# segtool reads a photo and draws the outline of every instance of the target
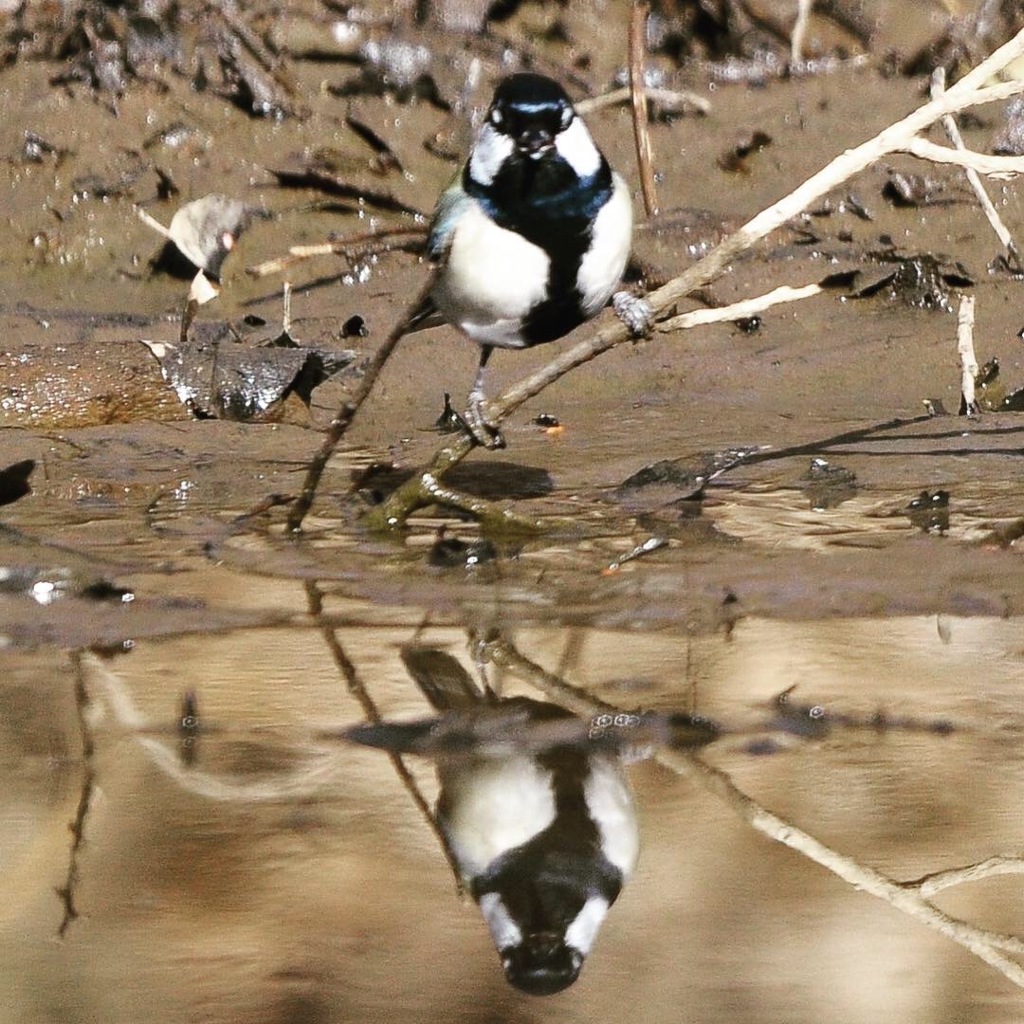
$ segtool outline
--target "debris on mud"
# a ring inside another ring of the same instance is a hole
[[[971,274],[957,261],[930,253],[902,253],[896,250],[877,250],[867,254],[866,260],[875,267],[873,271],[862,270],[858,275],[854,297],[865,298],[879,295],[891,301],[897,301],[917,309],[949,311],[955,307],[954,290],[970,287],[975,283]]]
[[[648,512],[678,502],[699,500],[703,497],[706,486],[724,473],[766,448],[756,445],[700,454],[691,459],[662,460],[645,466],[626,479],[616,488],[614,495],[626,510],[635,513]]]
[[[10,504],[31,493],[32,489],[28,479],[35,467],[35,460],[29,459],[14,463],[0,470],[0,505]]]
[[[169,226],[165,228],[140,209],[139,214],[147,225],[154,228],[168,240],[153,262],[152,269],[191,279],[200,270],[218,279],[224,262],[237,243],[243,232],[255,219],[272,217],[269,211],[223,195],[211,194],[184,204],[174,213]]]
[[[203,339],[176,343],[150,340],[142,341],[158,361],[164,378],[195,418],[220,418],[243,421],[279,420],[286,415],[285,402],[294,395],[307,411],[314,389],[352,363],[356,356],[353,351],[302,347],[283,347],[279,345],[247,346],[220,339]]]
[[[906,506],[905,513],[913,525],[923,532],[933,534],[944,534],[948,532],[950,524],[950,492],[941,489],[934,492],[924,490]]]
[[[841,466],[831,464],[824,458],[817,457],[812,460],[808,469],[801,478],[799,485],[807,495],[812,509],[819,511],[836,507],[857,494],[857,482],[855,473]]]
[[[443,526],[430,548],[427,558],[428,564],[437,568],[450,569],[455,568],[472,569],[496,560],[499,552],[493,542],[485,538],[468,541],[448,535]]]

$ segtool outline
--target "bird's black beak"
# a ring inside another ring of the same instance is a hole
[[[552,149],[554,145],[554,139],[552,133],[545,128],[537,126],[529,128],[521,132],[516,139],[516,144],[520,153],[535,159]]]
[[[500,952],[507,980],[518,989],[533,995],[552,995],[565,989],[576,981],[584,959],[580,952],[567,946],[559,936],[551,933],[540,933],[525,937],[521,945],[508,948]]]

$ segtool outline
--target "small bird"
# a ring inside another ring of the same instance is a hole
[[[348,739],[398,752],[427,754],[436,759],[441,789],[435,814],[461,879],[481,909],[509,982],[527,993],[543,995],[559,992],[574,983],[609,909],[633,871],[638,856],[639,836],[634,800],[615,745],[587,745],[587,724],[559,706],[523,697],[501,699],[478,687],[456,659],[440,650],[410,645],[401,651],[405,666],[440,717],[414,723],[372,723],[345,731]]]
[[[499,431],[485,419],[484,371],[494,347],[522,348],[556,340],[601,311],[621,279],[631,249],[632,207],[628,186],[610,167],[562,87],[550,78],[532,73],[518,73],[501,81],[463,169],[439,199],[429,231],[427,252],[436,269],[429,298],[440,315],[481,346],[479,368],[470,395],[468,426],[477,442],[491,448],[504,446]]]

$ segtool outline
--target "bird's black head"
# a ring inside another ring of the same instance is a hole
[[[561,991],[573,984],[577,978],[583,963],[583,954],[567,945],[563,938],[555,933],[544,932],[527,935],[519,945],[501,950],[501,957],[507,980],[515,987],[532,995],[550,995]]]
[[[568,128],[575,118],[574,108],[563,88],[552,79],[534,73],[519,73],[504,79],[497,88],[487,116],[488,123],[498,132],[512,140],[521,153],[536,158],[550,151],[558,134]]]

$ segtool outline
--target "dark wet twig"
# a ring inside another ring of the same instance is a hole
[[[349,692],[360,706],[367,721],[374,724],[382,724],[382,717],[357,670],[338,638],[337,631],[324,617],[323,595],[317,580],[306,581],[305,588],[309,613],[316,623]],[[400,755],[388,750],[388,757],[397,776],[410,796],[421,815],[437,838],[456,879],[461,877],[450,846],[416,780]]]
[[[634,0],[629,27],[629,73],[633,128],[641,186],[646,214],[649,218],[656,216],[659,210],[653,163],[653,150],[650,135],[647,96],[645,90],[646,64],[646,29],[649,12],[649,6],[646,0]]]
[[[944,913],[928,901],[927,896],[942,886],[941,873],[912,882],[900,882],[833,849],[756,802],[737,787],[727,773],[706,763],[690,751],[663,747],[655,749],[653,757],[675,773],[700,783],[752,828],[822,866],[857,889],[876,897],[950,939],[996,969],[1017,986],[1024,989],[1024,967],[1003,953],[1024,954],[1024,941],[1016,936],[986,930]],[[479,656],[495,662],[580,716],[590,716],[620,710],[600,701],[532,663],[504,638],[494,635],[479,645]],[[1001,873],[993,858],[975,867],[980,878],[987,869],[993,874]],[[971,880],[970,869],[959,869],[949,885]]]
[[[379,376],[398,344],[409,328],[411,321],[429,294],[432,281],[428,281],[421,294],[407,310],[368,362],[361,378],[352,395],[341,404],[319,449],[309,464],[302,488],[291,507],[286,522],[288,533],[298,533],[305,517],[312,505],[324,470],[359,410],[371,392]]]
[[[79,879],[79,855],[84,842],[85,825],[91,803],[95,780],[95,774],[93,766],[94,744],[88,716],[89,698],[80,651],[75,651],[71,657],[74,679],[76,712],[79,724],[82,750],[83,773],[79,799],[74,819],[68,825],[72,838],[68,859],[68,866],[64,884],[55,889],[63,907],[63,915],[57,931],[58,937],[63,938],[71,924],[79,915],[76,902],[76,890]]]
[[[276,507],[289,505],[296,500],[294,495],[273,493],[268,495],[245,512],[239,514],[231,521],[232,525],[240,526]]]

